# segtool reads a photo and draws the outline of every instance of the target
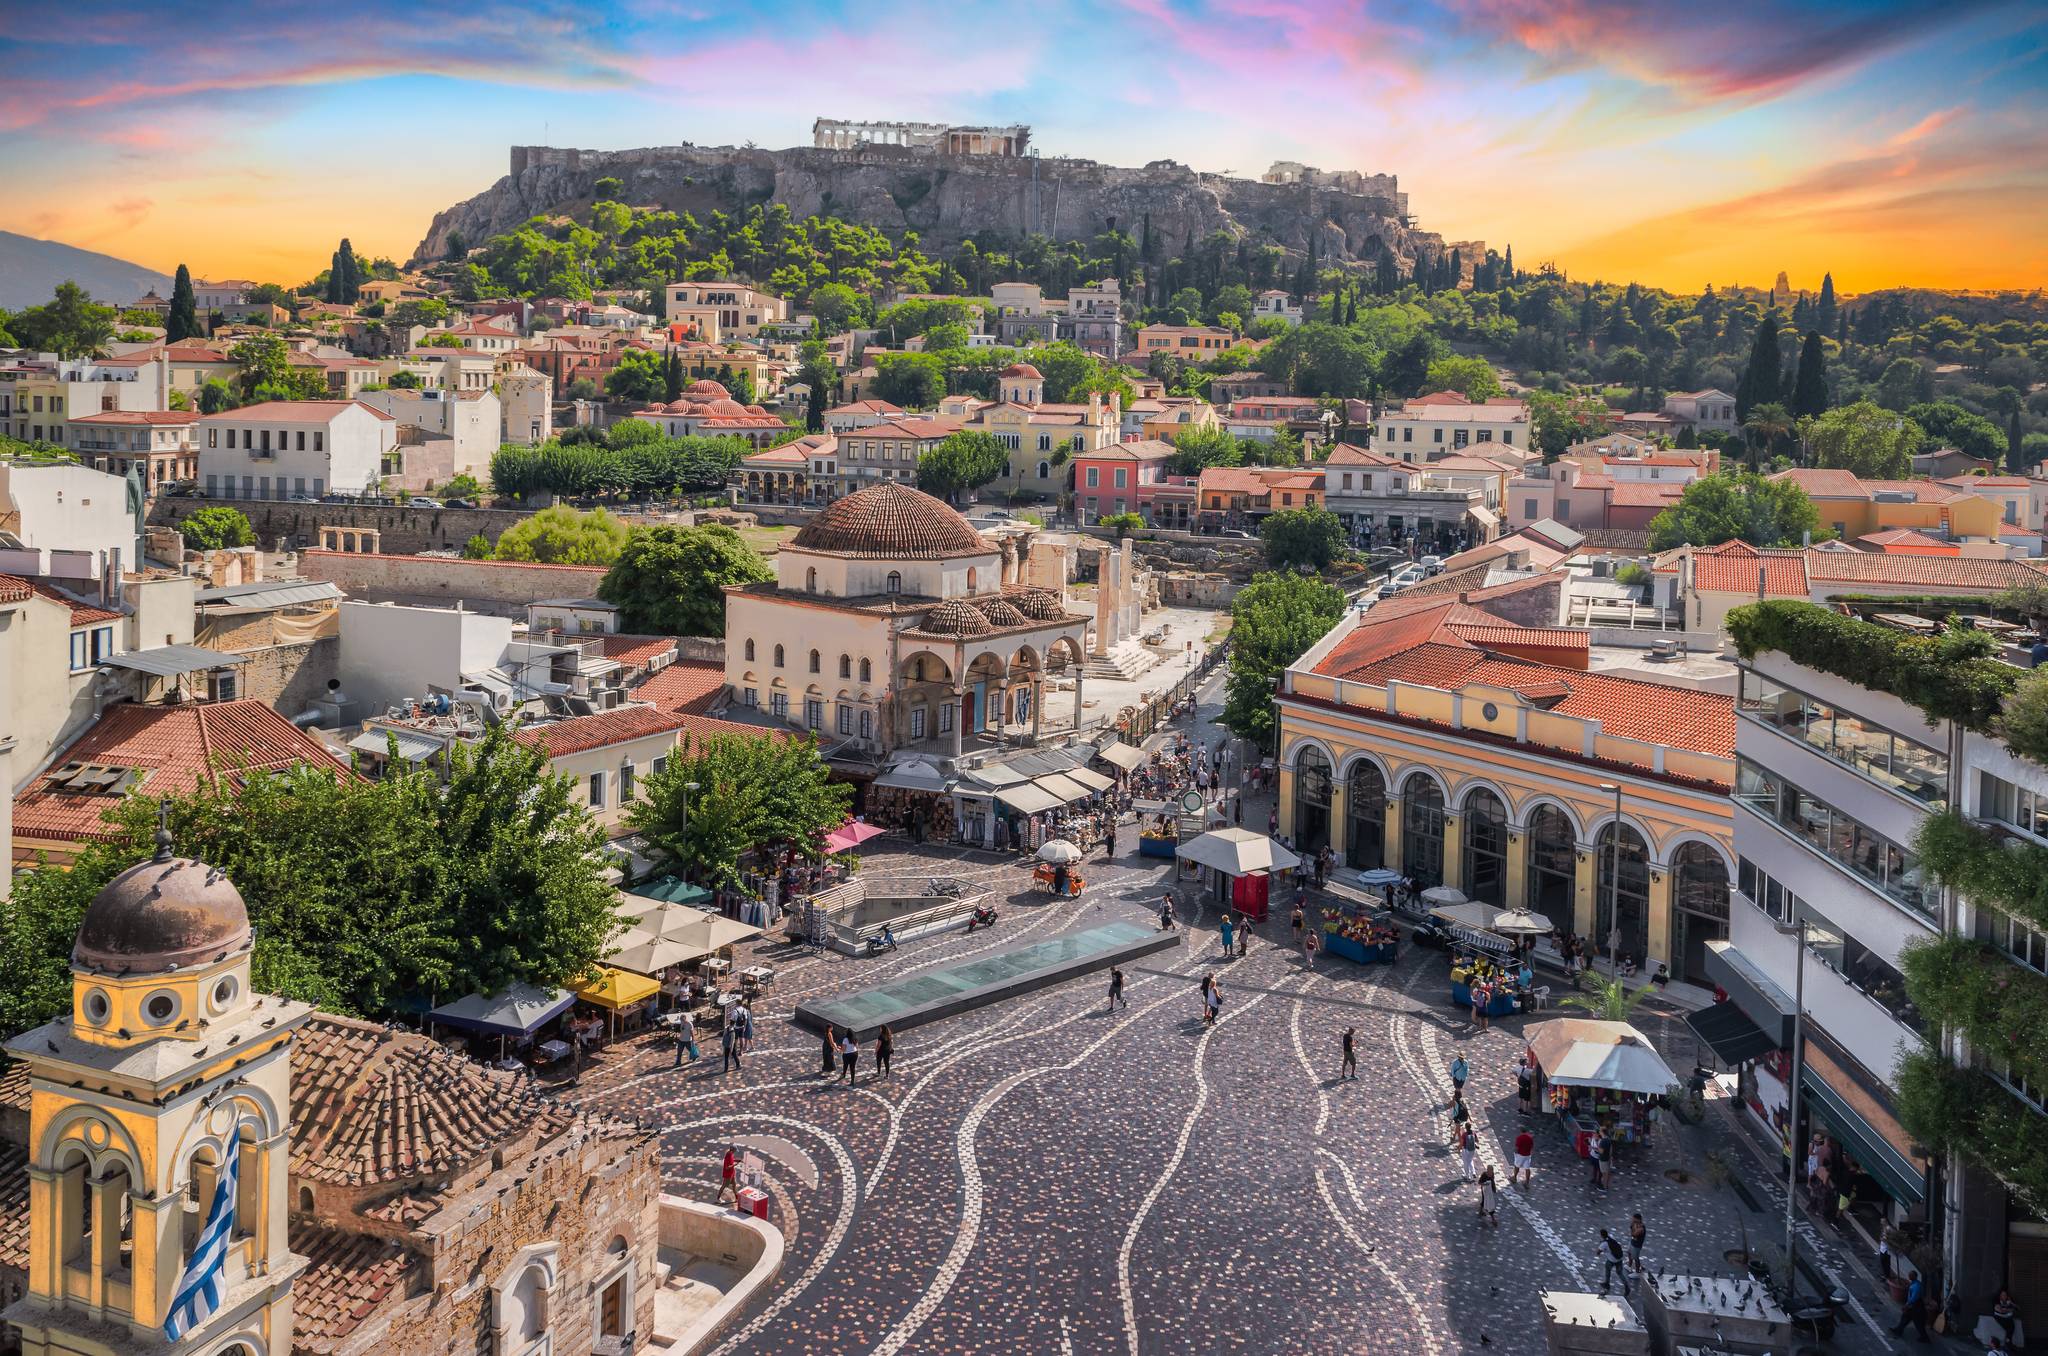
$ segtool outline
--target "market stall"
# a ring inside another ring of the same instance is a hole
[[[1525,1002],[1524,992],[1515,972],[1484,956],[1453,958],[1450,969],[1450,997],[1453,1005],[1469,1010],[1475,1006],[1475,994],[1484,1000],[1483,1013],[1489,1017],[1513,1015]]]
[[[615,1038],[621,1017],[630,1022],[660,990],[660,984],[653,979],[625,971],[613,966],[600,966],[595,973],[570,985],[569,990],[578,999],[605,1010],[610,1034]]]
[[[514,984],[498,995],[473,994],[433,1009],[427,1015],[431,1023],[484,1036],[496,1035],[500,1038],[499,1057],[505,1058],[509,1040],[525,1045],[537,1030],[573,1006],[575,995],[560,989],[545,990],[526,984]]]
[[[1271,871],[1291,869],[1302,859],[1266,835],[1240,828],[1219,828],[1178,844],[1178,860],[1197,866],[1204,874],[1204,883],[1218,904],[1239,911],[1255,921],[1264,921],[1268,914]]]
[[[1362,964],[1377,963],[1392,964],[1398,957],[1398,933],[1391,923],[1348,911],[1325,913],[1323,921],[1323,948],[1326,953],[1346,958]]]
[[[1038,851],[1033,873],[1034,881],[1037,885],[1062,897],[1077,897],[1085,887],[1085,882],[1076,868],[1083,854],[1075,844],[1062,839],[1052,839],[1043,844]]]
[[[1526,1036],[1529,1058],[1540,1089],[1559,1118],[1578,1155],[1584,1156],[1595,1129],[1604,1129],[1612,1142],[1633,1143],[1641,1138],[1647,1101],[1678,1088],[1679,1081],[1645,1037],[1629,1023],[1579,1018],[1559,1018],[1536,1025]]]

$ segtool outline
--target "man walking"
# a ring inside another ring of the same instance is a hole
[[[1625,1297],[1631,1294],[1631,1282],[1624,1261],[1624,1253],[1621,1243],[1611,1235],[1610,1231],[1603,1227],[1599,1232],[1601,1242],[1600,1253],[1603,1266],[1602,1295],[1609,1293],[1612,1280],[1619,1276]]]
[[[1452,1061],[1449,1070],[1455,1094],[1460,1094],[1469,1076],[1469,1067],[1463,1056],[1459,1053]]]
[[[686,1008],[681,1012],[676,1031],[676,1043],[674,1067],[681,1067],[686,1050],[692,1063],[699,1058],[694,1022]]]
[[[1890,1330],[1893,1336],[1902,1336],[1904,1328],[1909,1324],[1913,1326],[1918,1340],[1925,1344],[1928,1340],[1925,1299],[1925,1287],[1918,1272],[1913,1270],[1910,1275],[1905,1298],[1902,1304],[1898,1323]]]
[[[721,1203],[729,1192],[732,1196],[734,1208],[739,1209],[737,1182],[738,1158],[736,1147],[729,1145],[723,1157],[721,1185],[713,1204]]]
[[[1162,896],[1159,913],[1161,931],[1170,931],[1175,927],[1174,906],[1173,898],[1170,891]]]
[[[721,1074],[741,1066],[740,1036],[737,1022],[727,1019],[721,1032],[721,1043],[723,1054]]]
[[[1527,1126],[1522,1126],[1514,1141],[1514,1151],[1509,1178],[1511,1186],[1519,1173],[1525,1188],[1531,1185],[1533,1154],[1535,1143],[1533,1134]]]
[[[1109,1003],[1110,1011],[1115,1011],[1119,1006],[1128,1007],[1123,993],[1125,980],[1124,974],[1120,967],[1113,967],[1110,975],[1109,992]]]
[[[1642,1274],[1641,1256],[1646,1236],[1646,1228],[1640,1211],[1631,1214],[1628,1249],[1631,1267],[1638,1277]]]
[[[1356,1079],[1355,1026],[1348,1026],[1343,1030],[1341,1038],[1342,1058],[1340,1069],[1340,1079]]]

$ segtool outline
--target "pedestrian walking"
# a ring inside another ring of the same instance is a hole
[[[1530,1129],[1524,1125],[1518,1133],[1514,1141],[1514,1151],[1509,1178],[1511,1186],[1519,1173],[1525,1188],[1532,1184],[1534,1137]]]
[[[1519,1114],[1526,1116],[1533,1113],[1534,1087],[1533,1074],[1525,1062],[1517,1071]]]
[[[1220,931],[1223,952],[1226,957],[1232,955],[1233,945],[1233,924],[1229,914],[1226,910],[1221,920]]]
[[[876,1076],[885,1077],[890,1076],[891,1062],[893,1054],[893,1034],[886,1024],[879,1029],[875,1045]]]
[[[1342,1033],[1341,1039],[1342,1059],[1340,1069],[1340,1079],[1348,1078],[1356,1080],[1355,1026],[1347,1026]]]
[[[822,1040],[822,1076],[831,1077],[837,1073],[838,1034],[835,1027],[829,1024],[824,1029]]]
[[[1128,1007],[1123,993],[1125,978],[1120,967],[1113,967],[1110,975],[1109,996],[1110,1011],[1115,1011],[1119,1006]]]
[[[1250,919],[1241,919],[1237,932],[1237,953],[1240,958],[1248,955],[1249,938],[1251,934],[1250,929]]]
[[[695,1062],[700,1056],[696,1041],[695,1025],[688,1011],[683,1010],[676,1028],[676,1049],[674,1067],[680,1067],[686,1050],[691,1061]]]
[[[1646,1236],[1646,1228],[1640,1211],[1631,1214],[1629,1229],[1629,1257],[1631,1266],[1637,1277],[1643,1273],[1641,1255]]]
[[[850,1030],[843,1037],[839,1052],[843,1073],[843,1080],[851,1086],[857,1082],[857,1068],[859,1060],[859,1049]]]
[[[1910,1271],[1905,1298],[1902,1303],[1898,1323],[1890,1330],[1893,1336],[1902,1336],[1904,1328],[1910,1324],[1915,1330],[1918,1340],[1923,1343],[1928,1342],[1925,1287],[1917,1271]]]
[[[1175,927],[1174,904],[1173,897],[1169,891],[1162,897],[1159,914],[1160,918],[1160,927],[1162,931],[1170,931]]]
[[[1290,924],[1296,948],[1301,947],[1305,925],[1305,915],[1301,905],[1297,903],[1291,913]]]
[[[1314,967],[1314,960],[1318,945],[1314,930],[1310,929],[1305,932],[1302,939],[1304,962],[1306,968],[1312,971]]]
[[[1479,1177],[1479,1197],[1478,1208],[1479,1220],[1481,1224],[1491,1223],[1495,1228],[1499,1228],[1498,1211],[1498,1194],[1493,1166],[1487,1165]]]
[[[1609,1293],[1612,1280],[1618,1276],[1625,1296],[1631,1294],[1631,1284],[1627,1268],[1624,1264],[1624,1253],[1621,1243],[1611,1235],[1610,1231],[1604,1227],[1599,1230],[1600,1240],[1600,1253],[1603,1266],[1602,1295]]]
[[[1453,1084],[1454,1092],[1461,1094],[1463,1087],[1469,1078],[1469,1066],[1463,1055],[1455,1055],[1449,1067],[1450,1078]]]
[[[721,1032],[721,1043],[723,1055],[721,1074],[735,1068],[739,1068],[741,1064],[740,1036],[737,1024],[728,1019]]]
[[[1477,1143],[1476,1134],[1468,1124],[1461,1129],[1459,1136],[1459,1145],[1462,1169],[1466,1180],[1471,1181],[1477,1180],[1477,1170],[1476,1163]]]
[[[1603,1133],[1597,1129],[1589,1137],[1587,1151],[1590,1173],[1588,1187],[1604,1187],[1605,1183],[1602,1170],[1602,1160],[1605,1150],[1605,1138]]]
[[[1234,822],[1237,827],[1241,827],[1243,822],[1244,800],[1242,790],[1234,799]]]
[[[734,1208],[739,1209],[738,1189],[737,1185],[738,1157],[736,1147],[729,1145],[723,1157],[722,1166],[721,1186],[713,1204],[721,1203],[729,1192],[732,1196]]]
[[[1487,1010],[1490,999],[1490,991],[1487,985],[1475,982],[1470,989],[1470,1000],[1474,1025],[1483,1031],[1489,1029],[1490,1025]]]

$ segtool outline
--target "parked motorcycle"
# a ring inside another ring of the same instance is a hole
[[[978,928],[992,927],[998,919],[997,910],[992,906],[984,906],[973,909],[965,931],[970,934]]]

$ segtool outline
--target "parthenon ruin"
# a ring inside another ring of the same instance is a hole
[[[958,126],[937,123],[858,121],[818,118],[813,125],[814,148],[823,149],[852,149],[872,145],[887,145],[949,155],[983,155],[1015,157],[1027,154],[1030,126],[982,127]]]

